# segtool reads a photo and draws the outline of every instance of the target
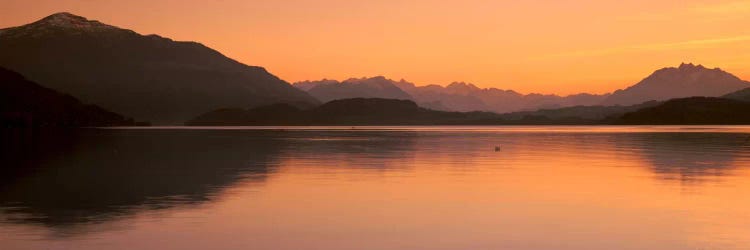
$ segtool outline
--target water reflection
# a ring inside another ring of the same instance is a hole
[[[194,131],[161,131],[157,134],[147,131],[116,131],[81,130],[75,131],[8,131],[2,138],[2,180],[0,184],[0,203],[11,222],[41,224],[52,227],[64,228],[68,226],[105,221],[128,215],[143,209],[162,209],[182,205],[198,204],[216,199],[222,189],[239,181],[262,182],[275,170],[278,152],[284,150],[286,143],[268,137]]]
[[[275,172],[281,158],[292,156],[311,160],[326,159],[330,167],[343,166],[381,171],[406,167],[382,159],[409,159],[413,153],[414,133],[380,134],[369,133],[262,131],[138,130],[73,130],[57,131],[5,130],[2,139],[2,173],[0,181],[0,206],[6,220],[15,223],[39,224],[65,231],[59,234],[64,235],[81,231],[77,225],[106,222],[146,210],[152,210],[199,204],[217,199],[223,190],[240,182],[261,183]]]
[[[290,158],[301,164],[335,168],[369,169],[377,172],[382,171],[406,170],[412,166],[404,163],[414,158],[417,150],[416,143],[425,138],[414,132],[396,132],[392,133],[371,131],[288,131],[281,133],[274,133],[279,139],[293,148],[290,153],[281,157]]]
[[[671,181],[678,181],[685,185],[696,185],[710,180],[718,181],[717,177],[728,175],[742,163],[735,161],[740,157],[747,157],[748,146],[745,142],[748,135],[733,133],[643,133],[641,134],[630,134],[618,136],[623,140],[627,140],[643,159],[647,162],[646,166],[661,179]]]
[[[383,200],[398,208],[413,206],[412,200],[428,197],[433,189],[454,192],[454,198],[475,190],[491,190],[462,201],[487,206],[502,204],[498,209],[507,209],[506,219],[516,218],[519,224],[506,225],[521,228],[529,221],[523,212],[533,208],[533,203],[564,205],[574,201],[589,202],[597,209],[607,209],[594,203],[619,195],[602,194],[586,185],[606,179],[628,184],[631,180],[601,169],[620,166],[649,171],[660,180],[679,185],[698,185],[707,180],[721,181],[721,177],[731,176],[748,163],[749,156],[743,133],[579,133],[527,131],[341,131],[245,130],[91,130],[51,131],[5,130],[0,138],[0,215],[8,224],[38,225],[58,231],[62,235],[81,235],[93,231],[89,226],[126,219],[145,211],[168,211],[173,208],[192,208],[204,204],[218,203],[232,187],[256,187],[261,190],[283,176],[306,177],[309,172],[294,172],[304,168],[362,174],[407,173],[429,183],[419,189],[406,185],[400,200]],[[546,223],[562,220],[574,212],[553,209]],[[485,172],[497,175],[469,174],[464,179],[452,174],[463,174],[487,169],[499,170]],[[577,167],[592,163],[592,172],[583,171]],[[378,193],[353,194],[349,197],[370,197]],[[503,188],[494,187],[495,178],[502,179]],[[277,212],[282,217],[299,207]],[[381,190],[382,185],[359,190]],[[286,182],[297,186],[301,178]],[[442,209],[450,208],[455,203],[444,203]],[[553,192],[560,199],[543,196]],[[488,186],[483,189],[474,187],[474,183]],[[297,189],[288,189],[286,195],[294,194]],[[254,197],[245,197],[245,202],[252,203]],[[332,205],[324,209],[346,209]],[[516,176],[498,176],[506,173],[520,174]],[[336,197],[337,192],[322,197]],[[464,208],[482,210],[481,206]],[[274,204],[285,209],[287,204]],[[414,209],[414,213],[430,213]],[[529,223],[526,228],[537,229]],[[589,181],[581,185],[575,181]],[[465,184],[454,184],[457,179]],[[499,144],[501,151],[493,150]]]

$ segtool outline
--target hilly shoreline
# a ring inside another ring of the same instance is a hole
[[[439,111],[422,108],[412,101],[376,98],[358,98],[334,100],[315,108],[304,110],[285,104],[278,104],[249,109],[221,109],[203,114],[185,123],[188,126],[300,126],[333,125],[349,126],[356,125],[750,125],[750,102],[728,98],[706,97],[689,97],[673,99],[663,102],[652,101],[636,105],[622,106],[580,106],[556,109],[500,114],[489,112],[457,112]]]

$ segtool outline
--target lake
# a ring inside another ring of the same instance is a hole
[[[269,127],[193,128],[176,127],[61,130],[1,130],[0,205],[0,248],[5,250],[26,249],[661,249],[750,249],[750,126],[577,126],[441,127]]]

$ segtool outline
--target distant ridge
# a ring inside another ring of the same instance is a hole
[[[88,103],[96,104],[113,111],[143,120],[149,120],[159,124],[178,124],[199,114],[222,107],[236,107],[247,108],[277,103],[319,104],[317,100],[306,93],[297,89],[260,67],[248,66],[231,59],[214,50],[196,42],[179,42],[156,35],[143,36],[138,33],[68,13],[57,13],[30,24],[0,30],[0,65],[18,72],[46,87],[70,94]]]
[[[709,69],[701,65],[687,64],[683,63],[678,67],[669,67],[658,70],[638,83],[625,89],[616,91],[603,102],[604,105],[627,105],[636,104],[652,100],[660,101],[669,99],[695,96],[716,97],[721,96],[742,89],[750,87],[750,82],[744,81],[733,75],[718,68],[713,69]]]
[[[486,111],[500,113],[534,111],[542,109],[547,110],[579,106],[611,106],[615,105],[628,106],[635,105],[650,101],[664,101],[669,99],[696,96],[718,97],[739,90],[750,87],[750,83],[718,68],[712,69],[690,63],[683,63],[676,67],[669,67],[658,70],[638,83],[625,89],[618,90],[611,94],[600,95],[584,93],[565,96],[537,94],[521,94],[512,90],[505,90],[494,88],[480,88],[471,83],[455,82],[442,86],[433,84],[420,86],[404,80],[396,81],[382,77],[366,78],[359,79],[359,81],[372,81],[387,82],[398,87],[409,95],[420,106],[436,110],[465,112],[472,111]],[[295,83],[295,87],[309,92],[314,95],[313,88],[317,86],[325,85],[327,93],[346,92],[345,85],[337,85],[338,81],[331,80],[307,81]],[[349,95],[340,95],[338,99],[350,97],[360,97]],[[378,96],[380,97],[398,99],[391,96]],[[323,98],[328,100],[337,98]]]
[[[340,99],[363,98],[383,98],[388,99],[411,100],[411,96],[395,85],[389,80],[381,76],[370,78],[353,78],[340,82],[333,80],[309,81],[293,83],[293,85],[298,88],[306,91],[314,97],[323,102],[327,102]]]
[[[435,110],[467,112],[474,111],[483,111],[499,113],[536,110],[542,108],[555,108],[582,105],[595,105],[602,101],[606,95],[581,94],[566,96],[531,94],[524,95],[511,90],[504,90],[493,88],[480,88],[470,83],[460,82],[454,82],[445,87],[437,85],[418,86],[404,80],[396,81],[380,76],[369,78],[354,78],[340,82],[334,80],[306,81],[294,83],[294,86],[309,93],[324,102],[337,99],[343,99],[361,97],[370,97],[394,99],[406,99],[415,101],[419,106]]]

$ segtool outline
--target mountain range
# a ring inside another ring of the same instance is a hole
[[[260,67],[245,65],[229,58],[216,51],[196,42],[179,42],[156,35],[145,35],[68,13],[57,13],[30,24],[0,30],[0,66],[13,70],[44,86],[73,96],[87,103],[91,103],[124,115],[161,124],[179,124],[201,113],[223,107],[251,107],[277,103],[288,103],[314,105],[320,103],[304,91],[299,90]]]
[[[465,112],[476,111],[484,111],[502,113],[524,110],[535,110],[541,108],[551,108],[580,105],[593,105],[603,100],[607,96],[580,94],[562,97],[555,95],[532,94],[524,95],[511,90],[503,90],[495,88],[481,89],[471,83],[455,82],[445,87],[438,85],[417,86],[413,83],[404,80],[396,81],[380,76],[369,78],[354,78],[341,82],[333,80],[310,81],[296,82],[294,86],[309,93],[323,102],[339,99],[358,98],[381,98],[413,100],[420,106],[436,110]]]
[[[340,82],[332,80],[311,81],[299,82],[292,84],[296,87],[306,91],[314,97],[323,102],[327,102],[338,99],[363,98],[382,98],[402,100],[413,100],[412,96],[405,92],[400,88],[395,85],[389,80],[381,76],[382,77],[364,78],[353,78]]]
[[[583,93],[565,96],[537,94],[521,94],[515,91],[492,88],[481,88],[469,83],[455,82],[446,86],[434,85],[419,86],[404,80],[396,81],[380,77],[354,79],[358,82],[376,82],[379,89],[393,89],[397,87],[407,93],[420,106],[436,110],[453,111],[485,111],[503,113],[580,106],[613,106],[618,105],[627,106],[652,101],[661,101],[677,98],[697,96],[718,97],[745,88],[750,87],[750,83],[718,68],[710,69],[700,65],[682,63],[679,67],[669,67],[658,70],[633,86],[607,94],[600,95]],[[361,97],[375,97],[397,99],[405,99],[398,91],[378,92],[378,96],[373,96],[372,87],[360,84],[352,84],[352,80],[341,82],[332,80],[308,81],[294,83],[295,87],[307,91],[315,96],[324,96],[324,101]]]

